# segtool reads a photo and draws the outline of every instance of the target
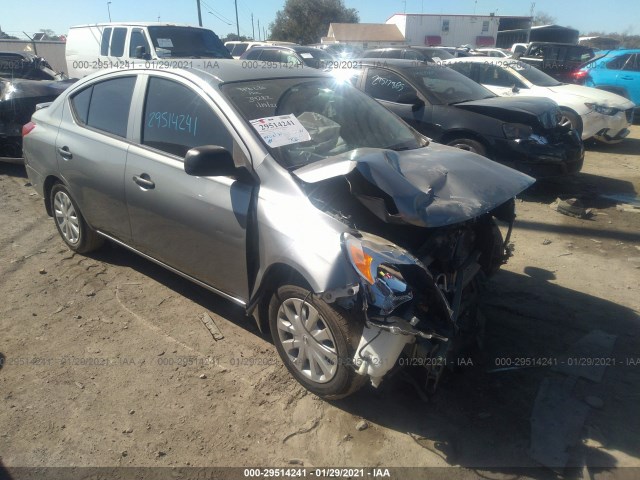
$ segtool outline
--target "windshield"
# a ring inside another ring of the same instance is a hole
[[[308,48],[306,49],[300,48],[293,49],[302,59],[305,65],[315,68],[321,68],[323,63],[331,62],[334,58],[329,54],[321,49],[313,48]]]
[[[153,45],[159,58],[232,58],[230,53],[213,31],[205,29],[188,27],[164,26],[150,26],[148,29]]]
[[[403,69],[404,73],[414,80],[414,82],[427,97],[431,103],[438,104],[453,104],[493,97],[496,96],[491,91],[461,74],[449,68],[438,65],[432,65]]]
[[[534,85],[544,87],[549,87],[561,85],[562,83],[547,74],[528,64],[521,62],[517,62],[517,64],[510,65],[514,70]]]
[[[427,141],[381,105],[346,82],[330,78],[320,79],[289,78],[231,83],[222,86],[222,91],[237,108],[246,121],[250,122],[277,161],[287,168],[292,169],[360,148],[379,148],[399,150],[414,149],[427,145]],[[273,135],[279,135],[284,132],[273,144]]]

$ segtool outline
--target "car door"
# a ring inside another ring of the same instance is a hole
[[[364,91],[420,132],[432,138],[438,138],[441,131],[440,126],[432,123],[432,107],[426,100],[408,80],[396,72],[383,68],[371,67],[367,69],[363,87]],[[422,105],[418,105],[410,100],[416,98],[422,101]]]
[[[129,241],[131,237],[123,184],[127,151],[129,147],[128,132],[131,103],[137,76],[125,75],[111,80],[93,82],[81,90],[71,95],[63,110],[63,117],[56,140],[56,153],[59,172],[78,203],[84,217],[93,228],[103,231],[125,242]]]
[[[233,153],[236,163],[248,164],[249,160],[240,146],[239,138],[221,112],[201,90],[193,84],[158,74],[149,77],[144,102],[139,111],[139,143],[132,144],[128,153],[125,180],[125,188],[134,246],[144,253],[236,299],[248,299],[246,238],[248,214],[254,188],[250,182],[229,177],[201,177],[189,175],[184,171],[184,156],[190,148],[205,145],[219,145]]]
[[[618,74],[618,85],[622,86],[628,93],[630,100],[634,102],[638,106],[640,106],[640,54],[631,54],[631,57],[627,60]]]

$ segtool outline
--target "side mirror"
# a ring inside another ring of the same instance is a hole
[[[148,60],[150,59],[150,55],[146,52],[146,50],[144,46],[137,46],[135,50],[135,57],[139,59],[143,59]]]
[[[514,84],[511,89],[513,93],[519,93],[520,89],[517,85]]]
[[[184,160],[184,170],[188,175],[205,177],[212,176],[237,176],[240,170],[234,163],[233,157],[229,151],[220,146],[207,145],[190,149],[186,154]]]
[[[409,92],[402,94],[397,97],[397,103],[412,105],[412,109],[414,112],[424,106],[424,101],[418,97],[418,95],[414,92]]]

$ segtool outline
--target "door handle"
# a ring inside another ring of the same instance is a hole
[[[626,80],[633,80],[633,77],[632,76],[624,75],[620,77],[621,79]]]
[[[140,186],[146,189],[151,189],[155,188],[155,182],[153,182],[150,178],[148,174],[142,173],[144,174],[139,175],[135,175],[132,177],[134,182]]]
[[[64,146],[57,149],[57,150],[61,157],[66,160],[70,160],[73,157],[68,147],[66,146]]]

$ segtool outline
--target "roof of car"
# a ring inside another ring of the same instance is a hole
[[[627,54],[640,53],[640,49],[620,49],[616,50],[612,50],[608,52],[607,52],[606,56],[612,56],[616,55]]]
[[[428,63],[412,59],[381,58],[363,58],[361,59],[357,59],[358,63],[363,65],[383,67],[400,68],[405,68],[423,66]]]
[[[85,24],[75,25],[68,28],[73,29],[73,28],[96,27],[128,27],[132,26],[137,27],[153,27],[157,26],[174,27],[186,27],[209,30],[205,28],[188,24],[172,23],[164,22],[149,22],[135,21],[133,22],[111,22],[101,23]]]
[[[243,62],[237,60],[223,59],[212,59],[209,66],[202,68],[191,68],[185,69],[196,75],[210,83],[222,83],[242,81],[297,77],[329,77],[330,75],[317,69],[304,67],[300,68],[282,69],[267,68],[263,69],[259,68],[245,68]]]
[[[506,58],[502,59],[494,57],[486,56],[470,56],[468,57],[459,57],[451,59],[443,60],[444,63],[462,63],[466,62],[485,63],[490,63],[494,64],[498,66],[508,67],[504,62],[518,62],[518,60]]]

